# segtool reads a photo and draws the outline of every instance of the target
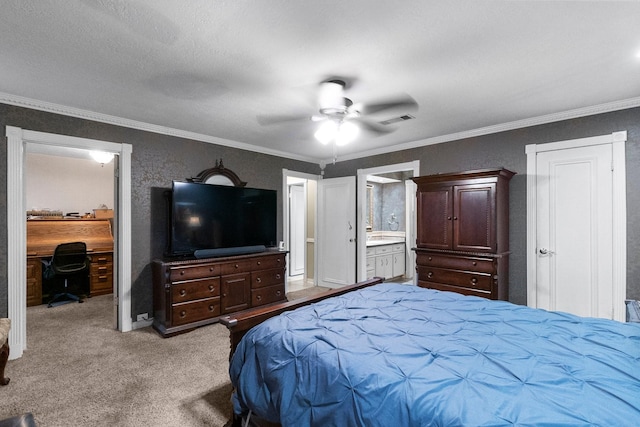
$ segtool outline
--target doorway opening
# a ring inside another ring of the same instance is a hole
[[[114,308],[116,328],[120,331],[124,332],[132,330],[131,306],[131,145],[27,130],[7,125],[7,207],[8,241],[8,314],[14,321],[9,337],[12,359],[20,358],[27,344],[26,329],[26,255],[25,187],[24,183],[25,165],[25,144],[40,144],[45,146],[104,151],[116,155],[117,181],[114,209],[115,215],[113,224],[114,244],[114,292]]]
[[[316,286],[317,282],[316,273],[316,215],[317,183],[318,177],[314,175],[283,169],[283,247],[289,252],[287,256],[287,278],[285,286],[285,293],[297,291]]]
[[[357,170],[357,216],[358,220],[357,239],[357,280],[361,281],[374,276],[405,283],[414,283],[415,256],[412,250],[415,240],[416,219],[415,202],[415,184],[411,178],[419,176],[419,160],[411,162]]]

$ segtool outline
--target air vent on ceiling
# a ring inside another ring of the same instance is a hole
[[[399,122],[414,119],[415,117],[411,115],[407,114],[395,118],[387,119],[389,120],[380,121],[379,123],[384,125],[388,125]]]

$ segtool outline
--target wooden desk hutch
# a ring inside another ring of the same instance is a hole
[[[27,297],[27,306],[42,305],[42,260],[50,260],[58,244],[79,241],[85,242],[90,260],[90,296],[104,295],[112,293],[113,285],[113,255],[114,241],[110,221],[106,219],[36,219],[27,221],[27,270],[26,275]]]
[[[413,178],[417,185],[417,210],[416,267],[419,286],[494,299],[508,300],[509,220],[509,182],[514,173],[505,169],[484,169],[458,173],[432,175]]]

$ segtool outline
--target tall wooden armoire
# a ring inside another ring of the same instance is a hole
[[[416,267],[419,286],[429,288],[503,300],[508,300],[509,224],[509,182],[514,173],[505,169],[484,169],[456,173],[432,175],[413,178],[417,185],[417,210]]]

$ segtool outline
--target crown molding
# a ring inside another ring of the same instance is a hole
[[[634,108],[640,106],[640,97],[622,100],[556,113],[484,127],[456,133],[385,147],[352,154],[342,155],[335,162],[339,162],[404,150],[469,138],[545,124],[566,120]],[[332,158],[323,160],[328,163],[334,162]]]
[[[290,159],[313,163],[324,163],[329,164],[334,162],[334,158],[319,159],[306,156],[302,156],[240,142],[188,131],[127,119],[119,117],[61,105],[0,92],[0,103],[23,107],[68,116],[145,131],[229,147]],[[439,136],[351,154],[340,155],[336,162],[340,162],[431,145],[507,131],[566,120],[633,108],[640,106],[640,97],[627,99],[520,120]]]
[[[229,147],[285,158],[313,163],[317,163],[318,160],[307,156],[301,156],[277,150],[270,149],[245,143],[188,131],[132,120],[124,118],[61,105],[0,92],[0,103],[6,104],[83,119],[129,128],[204,142]]]

